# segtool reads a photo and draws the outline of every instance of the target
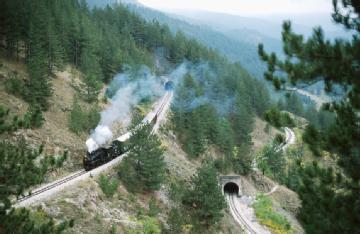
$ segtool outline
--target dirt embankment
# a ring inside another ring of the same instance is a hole
[[[147,208],[149,199],[153,196],[157,198],[161,211],[158,217],[164,221],[172,203],[168,198],[168,189],[165,185],[160,191],[152,194],[144,194],[137,196],[128,193],[121,183],[114,198],[109,199],[104,196],[97,182],[97,178],[92,178],[78,186],[67,189],[57,197],[43,203],[39,212],[45,212],[45,214],[60,220],[64,218],[68,219],[75,218],[76,222],[75,228],[67,231],[71,233],[99,233],[110,232],[112,225],[116,226],[118,233],[122,233],[129,227],[139,225],[134,218],[138,212]],[[44,113],[45,121],[44,125],[39,129],[19,130],[9,137],[17,137],[24,136],[31,146],[45,144],[45,154],[60,154],[66,149],[69,153],[69,158],[64,167],[49,178],[61,176],[82,168],[82,158],[85,152],[85,144],[88,134],[77,135],[71,132],[68,127],[68,119],[74,96],[77,92],[73,85],[81,84],[80,73],[68,65],[64,72],[59,72],[51,79],[54,93],[50,101],[51,105],[48,111]],[[189,160],[185,152],[183,152],[175,136],[170,132],[160,133],[161,141],[166,148],[165,157],[169,177],[188,179],[193,175],[200,164],[200,160]],[[21,116],[26,113],[28,106],[22,99],[6,93],[3,85],[10,72],[16,71],[23,79],[27,78],[26,68],[23,64],[6,60],[0,58],[0,63],[4,65],[0,66],[0,104],[10,109],[12,113]],[[264,121],[256,119],[254,132],[252,134],[255,152],[274,138],[279,131],[266,125]],[[245,192],[253,196],[260,191],[269,192],[274,185],[265,179],[254,178],[250,177],[244,178],[243,188]],[[285,210],[295,211],[298,206],[293,206],[297,201],[292,202],[296,194],[281,187],[271,195]],[[220,233],[240,233],[241,229],[227,212],[221,224]],[[90,108],[90,105],[80,101],[82,108]],[[117,172],[115,170],[108,173],[115,177]],[[37,206],[32,209],[38,210]]]
[[[70,131],[68,127],[69,116],[72,106],[74,96],[77,92],[74,86],[81,84],[81,74],[75,69],[68,65],[63,72],[57,72],[51,79],[53,94],[50,100],[50,105],[49,110],[43,113],[45,120],[43,126],[37,129],[21,129],[10,135],[1,136],[2,138],[17,139],[21,137],[25,138],[30,146],[35,147],[44,144],[44,155],[55,154],[61,154],[66,150],[69,156],[63,168],[49,176],[50,181],[53,177],[57,177],[82,168],[82,158],[86,152],[84,143],[89,135],[86,132],[78,135]],[[0,68],[0,105],[10,109],[10,117],[13,115],[24,116],[28,108],[28,104],[21,98],[5,92],[5,81],[10,78],[10,74],[16,73],[18,78],[24,80],[28,79],[28,75],[26,71],[26,67],[23,63],[14,61],[6,60],[0,57],[0,64],[3,64]],[[80,104],[83,109],[90,109],[90,105],[80,100]]]

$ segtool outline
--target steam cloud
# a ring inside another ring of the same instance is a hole
[[[182,111],[190,112],[200,106],[205,105],[211,105],[221,115],[226,115],[232,109],[235,98],[233,94],[227,94],[218,90],[219,84],[218,72],[214,69],[210,67],[208,63],[204,62],[195,65],[189,63],[185,63],[181,66],[186,72],[191,75],[194,80],[201,86],[202,90],[202,94],[199,96],[194,89],[186,90],[186,101],[181,98],[177,98],[177,93],[173,102],[173,108],[177,108]],[[177,85],[182,85],[181,81],[177,79]]]
[[[86,141],[86,145],[89,152],[96,150],[99,146],[103,145],[113,138],[113,134],[111,128],[114,123],[121,120],[124,125],[128,125],[130,121],[129,115],[132,107],[140,102],[140,101],[150,97],[160,97],[165,93],[164,86],[165,77],[158,77],[152,74],[149,68],[145,66],[142,66],[136,71],[130,69],[124,73],[116,75],[107,90],[107,94],[111,99],[111,105],[103,111],[101,113],[101,119],[98,125],[92,133],[90,138]],[[186,63],[182,64],[169,75],[165,78],[171,80],[176,84],[181,76],[182,78],[187,71]]]

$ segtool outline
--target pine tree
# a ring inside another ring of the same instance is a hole
[[[100,66],[97,60],[96,59],[94,52],[89,48],[85,48],[82,53],[81,60],[81,68],[84,72],[85,74],[84,78],[85,88],[84,86],[86,100],[89,102],[95,101],[100,91],[101,86],[100,81],[102,80],[101,75]]]
[[[215,225],[222,219],[223,215],[222,211],[226,206],[225,200],[217,180],[217,172],[212,163],[204,163],[201,168],[198,169],[196,176],[192,179],[191,183],[192,187],[185,195],[183,199],[183,203],[191,210],[191,213],[195,218],[194,222],[198,225],[205,226],[207,229],[211,226]]]
[[[286,162],[284,156],[281,151],[277,151],[275,146],[271,145],[266,145],[262,150],[260,155],[258,159],[258,165],[264,175],[266,171],[267,172],[271,173],[270,175],[275,179],[281,182],[284,178],[283,177],[285,171]]]
[[[131,150],[130,150],[129,154],[120,165],[118,173],[120,177],[128,187],[135,189],[135,191],[148,190],[150,191],[159,189],[165,178],[165,168],[164,155],[163,157],[164,150],[161,146],[161,142],[156,135],[151,134],[151,125],[143,125],[135,130],[131,136],[129,146]],[[131,183],[136,186],[131,187]]]
[[[42,110],[46,110],[49,106],[49,100],[48,100],[52,93],[51,85],[48,79],[47,74],[47,69],[46,54],[42,46],[43,45],[42,32],[38,29],[36,25],[40,19],[37,19],[37,15],[34,20],[30,23],[29,36],[29,50],[28,63],[29,81],[27,85],[26,95],[26,99],[32,104],[41,106]]]
[[[84,122],[86,121],[86,118],[82,109],[78,102],[77,97],[74,97],[73,100],[72,109],[69,116],[69,129],[74,132],[78,134],[83,131]]]
[[[54,70],[55,69],[62,69],[64,65],[64,50],[59,40],[59,37],[55,29],[54,19],[48,15],[47,26],[47,35],[46,52],[47,50],[46,56],[48,71],[48,75],[50,75]]]
[[[284,22],[282,35],[285,58],[282,62],[274,53],[270,55],[265,52],[263,45],[259,45],[259,56],[268,63],[268,70],[264,75],[268,80],[283,81],[277,88],[282,88],[286,86],[286,80],[295,85],[300,82],[308,86],[321,79],[325,81],[325,91],[331,91],[334,83],[349,88],[346,92],[347,96],[341,100],[324,106],[324,108],[336,113],[336,123],[320,136],[325,140],[325,148],[340,155],[338,162],[340,173],[315,165],[307,167],[302,172],[301,181],[302,187],[299,191],[299,195],[302,200],[302,207],[299,215],[308,233],[359,233],[360,201],[359,197],[360,191],[360,156],[360,118],[359,114],[360,106],[360,84],[357,79],[360,75],[359,63],[360,57],[360,25],[359,21],[360,15],[360,6],[357,1],[341,1],[333,0],[334,12],[332,16],[335,21],[355,34],[351,39],[337,39],[333,41],[326,40],[322,28],[315,28],[311,37],[305,40],[303,36],[294,33],[290,22]]]
[[[18,196],[24,193],[30,186],[38,184],[42,182],[46,173],[47,173],[50,168],[50,161],[60,162],[56,166],[60,167],[67,157],[66,153],[61,157],[57,159],[53,159],[53,156],[49,156],[36,162],[37,158],[42,154],[43,147],[42,146],[35,150],[30,149],[27,145],[24,139],[23,139],[18,142],[12,143],[5,141],[0,142],[0,165],[0,205],[0,229],[6,233],[13,233],[15,229],[17,233],[61,233],[70,223],[66,222],[56,225],[52,220],[48,220],[48,222],[37,224],[34,220],[30,219],[30,212],[24,209],[16,210],[12,209],[9,197],[12,195]]]
[[[251,137],[250,135],[252,131],[254,122],[253,114],[253,110],[252,109],[249,105],[250,104],[246,96],[242,96],[241,94],[237,95],[232,115],[232,117],[231,117],[237,145],[239,146],[243,144],[251,144]]]

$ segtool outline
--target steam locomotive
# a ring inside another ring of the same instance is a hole
[[[87,153],[83,160],[84,170],[88,171],[101,165],[102,165],[123,154],[130,150],[129,141],[131,137],[132,132],[130,131],[115,139],[109,146],[99,147],[91,152],[87,151]],[[169,97],[170,93],[168,90],[157,107],[156,107],[154,111],[149,112],[139,125],[140,126],[144,124],[150,124],[152,127],[156,124],[158,116],[162,111]],[[96,144],[92,138],[89,138],[85,144]]]

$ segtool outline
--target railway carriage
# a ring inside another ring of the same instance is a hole
[[[130,151],[129,140],[131,137],[131,130],[116,139],[112,142],[110,146],[104,147],[100,147],[90,152],[88,151],[86,155],[83,160],[83,164],[86,171],[90,170],[108,162],[120,155],[126,153],[129,149]],[[147,114],[138,127],[144,124],[149,124],[153,126],[157,123],[158,114],[163,110],[164,104],[166,100],[166,94],[157,109]],[[95,141],[91,137],[88,141]]]

